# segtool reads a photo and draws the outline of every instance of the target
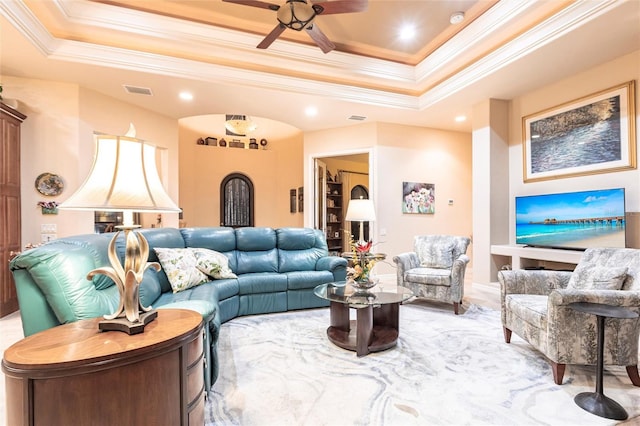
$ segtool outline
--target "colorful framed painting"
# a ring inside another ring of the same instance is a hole
[[[635,105],[635,82],[631,81],[528,116],[522,118],[523,134],[523,182],[530,182],[590,174],[610,172],[636,168]]]
[[[403,182],[403,188],[402,213],[415,214],[435,214],[435,185],[427,183],[407,182]]]

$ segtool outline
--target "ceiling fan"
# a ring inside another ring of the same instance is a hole
[[[272,10],[277,12],[278,25],[264,38],[257,48],[264,49],[268,48],[287,28],[299,31],[304,29],[325,54],[329,52],[336,47],[320,29],[314,20],[317,15],[323,15],[359,12],[367,10],[368,0],[347,0],[319,1],[314,3],[310,0],[287,0],[284,4],[280,5],[259,0],[222,0],[226,2],[233,3]]]

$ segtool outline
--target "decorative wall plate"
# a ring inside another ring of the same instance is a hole
[[[47,196],[56,196],[61,194],[64,188],[64,183],[61,177],[55,174],[50,173],[46,172],[41,174],[36,178],[35,185],[36,190],[41,194]]]

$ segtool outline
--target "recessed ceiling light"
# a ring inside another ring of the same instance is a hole
[[[193,95],[189,92],[183,91],[185,92],[180,92],[179,97],[180,99],[185,101],[189,101],[193,100]]]
[[[412,40],[415,38],[416,34],[416,29],[414,25],[410,24],[406,24],[401,27],[401,28],[399,32],[399,38],[402,40]]]
[[[305,114],[309,117],[313,117],[317,115],[318,113],[318,109],[314,106],[308,106],[305,110]]]
[[[464,20],[465,16],[464,12],[455,12],[451,14],[450,19],[450,23],[453,24],[458,24],[462,22]]]
[[[459,115],[461,116],[456,116],[455,119],[456,122],[462,122],[466,121],[467,117],[463,115]]]

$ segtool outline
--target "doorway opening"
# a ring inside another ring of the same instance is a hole
[[[371,191],[370,158],[370,152],[366,152],[314,158],[314,213],[313,224],[314,228],[322,230],[326,237],[330,253],[339,254],[348,250],[349,242],[359,231],[359,223],[353,224],[344,220],[350,199],[363,197],[368,199]],[[369,224],[365,223],[366,235],[369,236]],[[356,226],[355,235],[352,226]]]

